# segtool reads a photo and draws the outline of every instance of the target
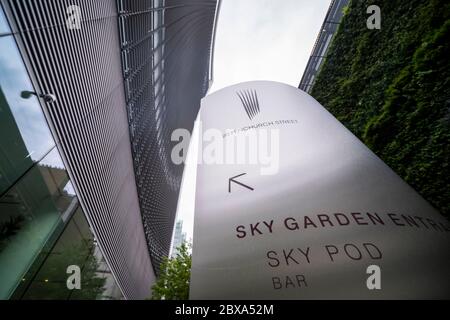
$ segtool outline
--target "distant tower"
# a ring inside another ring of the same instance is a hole
[[[171,257],[174,258],[176,257],[178,253],[178,249],[181,244],[186,241],[186,233],[182,231],[183,220],[180,220],[176,222],[176,223],[173,242],[172,246]]]

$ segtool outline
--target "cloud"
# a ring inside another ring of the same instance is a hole
[[[323,0],[283,0],[223,0],[217,28],[215,48],[214,75],[214,82],[210,92],[244,81],[259,80],[272,80],[286,83],[297,87],[329,5],[331,1]]]

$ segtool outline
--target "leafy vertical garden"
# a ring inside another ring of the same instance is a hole
[[[369,1],[353,0],[346,9],[344,17],[331,45],[312,91],[312,95],[367,145],[395,171],[445,216],[450,217],[449,161],[450,155],[450,74],[449,66],[450,52],[449,48],[450,30],[450,2],[442,0],[419,1],[385,0]],[[366,12],[367,7],[374,4],[381,8],[381,30],[371,30],[366,27],[366,21],[369,16]]]

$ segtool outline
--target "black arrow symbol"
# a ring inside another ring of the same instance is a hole
[[[233,182],[237,184],[241,185],[241,186],[251,190],[252,191],[255,189],[251,187],[240,182],[236,180],[235,179],[246,174],[247,173],[243,173],[229,178],[228,190],[230,194],[231,192],[231,182]]]

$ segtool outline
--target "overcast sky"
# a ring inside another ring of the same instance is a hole
[[[271,80],[286,83],[296,87],[299,83],[315,41],[331,1],[327,0],[222,0],[217,29],[214,62],[214,82],[209,93],[219,90],[224,87],[246,81],[257,80]],[[191,144],[182,184],[178,208],[177,219],[183,219],[183,229],[187,234],[187,239],[192,239],[195,194],[196,156],[198,149],[197,144]],[[192,141],[196,141],[194,132]]]

